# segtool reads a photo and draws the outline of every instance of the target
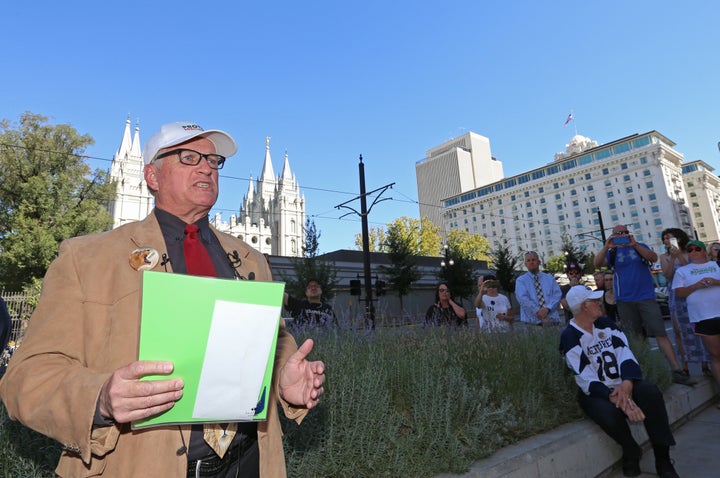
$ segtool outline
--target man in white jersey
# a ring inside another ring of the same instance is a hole
[[[642,450],[631,434],[627,421],[643,422],[654,450],[657,474],[662,478],[678,478],[669,455],[669,447],[675,445],[662,394],[655,384],[643,380],[640,366],[629,347],[627,338],[614,322],[602,315],[602,291],[592,291],[584,286],[579,285],[571,288],[565,298],[574,316],[561,335],[560,347],[568,366],[575,373],[575,380],[579,388],[578,401],[584,412],[623,448],[622,468],[624,476],[637,476],[641,474],[640,461]]]

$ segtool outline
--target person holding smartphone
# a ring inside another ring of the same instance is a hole
[[[709,359],[699,336],[694,335],[693,325],[689,321],[687,304],[685,299],[677,296],[674,290],[673,284],[676,270],[688,264],[689,258],[685,250],[690,238],[686,232],[678,228],[668,228],[662,231],[661,235],[666,252],[660,255],[660,262],[663,275],[667,282],[668,304],[675,334],[678,353],[680,357],[683,373],[689,377],[688,362],[704,363]]]
[[[645,244],[638,242],[625,225],[618,224],[613,227],[612,234],[594,258],[594,264],[596,268],[604,266],[614,268],[613,286],[618,312],[625,330],[641,336],[654,337],[671,368],[674,382],[686,385],[696,383],[680,367],[672,344],[667,335],[661,311],[656,299],[654,283],[649,265],[659,260],[657,254]]]

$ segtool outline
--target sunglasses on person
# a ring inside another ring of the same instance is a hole
[[[695,246],[691,246],[686,248],[686,251],[689,253],[703,251],[703,249],[699,247]]]
[[[621,231],[616,231],[615,234],[620,235],[628,235],[629,233],[629,231],[627,230],[619,230]]]

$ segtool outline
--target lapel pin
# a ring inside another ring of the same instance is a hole
[[[152,269],[157,265],[159,258],[159,254],[154,248],[148,247],[141,247],[136,249],[131,253],[129,261],[132,268],[138,271],[148,270]]]

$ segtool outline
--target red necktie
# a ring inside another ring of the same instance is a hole
[[[198,236],[199,227],[194,224],[188,224],[185,228],[184,251],[187,273],[190,275],[194,275],[216,277],[217,274],[209,254],[207,250],[200,240]],[[218,423],[206,423],[203,427],[205,440],[208,444],[217,454],[221,458],[223,457],[230,445],[236,433],[237,427],[237,423],[222,424]]]
[[[187,273],[193,275],[216,277],[217,274],[209,254],[207,250],[200,240],[198,235],[199,227],[194,224],[188,224],[185,228],[184,251]]]

